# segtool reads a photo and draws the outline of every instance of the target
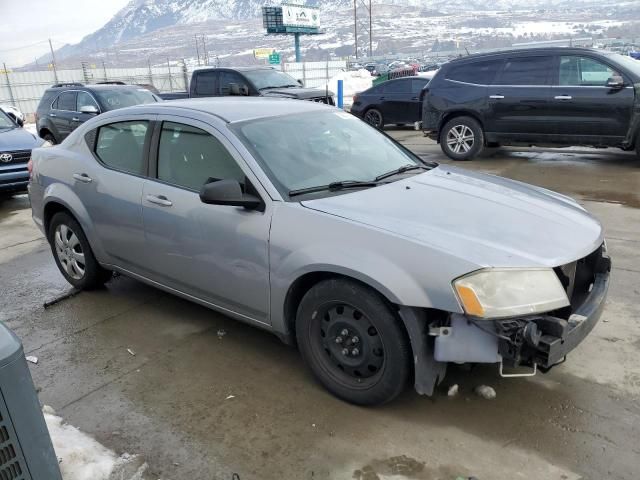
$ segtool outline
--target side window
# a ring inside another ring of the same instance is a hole
[[[77,95],[77,106],[76,111],[80,111],[82,107],[87,106],[93,106],[98,108],[98,106],[93,98],[89,93],[83,91],[79,91]]]
[[[559,85],[564,86],[605,86],[608,80],[613,76],[620,74],[599,61],[587,57],[573,56],[560,56]]]
[[[58,101],[59,97],[60,96],[56,97],[54,101],[52,102],[51,107],[53,109],[58,109]]]
[[[411,80],[399,80],[397,81],[393,81],[386,84],[384,90],[385,93],[411,93]]]
[[[419,94],[425,86],[429,83],[428,80],[422,79],[413,79],[411,82],[411,89],[413,94]]]
[[[144,151],[145,141],[149,125],[148,121],[127,121],[105,125],[99,128],[96,144],[96,154],[101,161],[108,167],[125,172],[140,175],[145,175],[144,162]]]
[[[366,94],[377,95],[383,93],[383,85],[379,85],[371,88],[366,92]]]
[[[199,72],[196,76],[196,84],[195,93],[198,95],[208,96],[212,96],[216,95],[216,79],[219,73],[215,72]]]
[[[553,66],[553,57],[549,56],[532,56],[528,57],[520,57],[508,59],[499,77],[495,83],[497,85],[529,85],[533,86],[540,85],[548,85],[549,74]]]
[[[465,63],[458,65],[454,65],[447,70],[446,77],[448,79],[478,85],[491,85],[495,78],[496,74],[502,67],[504,60],[498,59],[494,60]]]
[[[220,73],[219,90],[218,94],[223,96],[236,95],[240,93],[236,91],[232,91],[232,86],[234,83],[238,87],[247,86],[246,82],[242,76],[237,73],[233,72],[224,72],[224,71]]]
[[[220,141],[205,131],[191,126],[170,122],[163,122],[160,140],[158,158],[158,179],[178,186],[197,191],[211,178],[218,180],[227,179],[237,179],[241,184],[245,184],[245,175],[236,162]]]
[[[76,91],[67,91],[69,92],[64,92],[58,97],[57,102],[57,109],[61,110],[74,111],[76,110]]]

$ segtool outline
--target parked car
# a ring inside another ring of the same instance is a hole
[[[78,290],[98,287],[116,271],[274,333],[289,343],[296,343],[306,364],[325,387],[339,397],[357,404],[378,404],[394,399],[411,380],[419,393],[430,394],[444,376],[447,362],[480,362],[547,370],[565,358],[595,326],[605,302],[610,268],[601,225],[575,201],[563,195],[499,177],[426,162],[374,128],[337,109],[305,101],[226,98],[164,102],[108,112],[83,124],[59,147],[34,150],[30,195],[34,220],[47,237],[61,274]]]
[[[191,78],[189,92],[174,92],[166,94],[160,94],[161,98],[168,100],[221,96],[250,96],[275,97],[306,100],[335,105],[333,93],[325,89],[309,88],[302,87],[302,83],[286,73],[271,67],[261,67],[220,68],[201,68],[194,71]]]
[[[377,128],[382,128],[386,125],[391,124],[403,125],[410,124],[420,121],[422,112],[422,92],[429,83],[429,79],[416,76],[411,76],[387,81],[374,86],[354,96],[351,113]]]
[[[37,108],[36,115],[36,125],[39,136],[53,144],[57,144],[61,142],[74,130],[84,122],[101,113],[138,104],[153,103],[160,101],[159,97],[144,88],[130,85],[123,85],[119,82],[109,82],[104,84],[87,85],[76,83],[57,84],[46,90]]]
[[[23,126],[25,118],[23,112],[16,107],[11,105],[4,104],[0,104],[0,110],[4,111],[8,115],[20,126]]]
[[[445,154],[455,160],[469,160],[477,156],[488,145],[529,145],[619,147],[625,150],[640,149],[640,124],[635,120],[640,104],[637,86],[640,81],[640,63],[626,56],[593,49],[556,47],[508,51],[470,56],[454,60],[444,65],[430,82],[424,104],[423,115],[423,128],[426,134],[439,142]]]
[[[31,153],[32,149],[43,145],[43,140],[25,130],[18,124],[14,118],[10,116],[0,109],[0,195],[16,193],[26,190],[29,178],[28,163],[31,158]]]

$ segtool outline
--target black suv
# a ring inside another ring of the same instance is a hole
[[[629,57],[594,49],[557,47],[507,51],[469,56],[446,63],[430,82],[425,94],[422,119],[425,134],[438,141],[444,153],[454,160],[470,160],[479,154],[485,146],[512,145],[525,145],[619,147],[625,150],[637,149],[640,155],[640,62]]]
[[[37,131],[40,137],[54,144],[60,143],[76,128],[84,122],[103,112],[135,105],[160,101],[160,98],[148,90],[139,86],[111,84],[84,85],[80,83],[68,83],[66,84],[57,84],[46,90],[38,106],[36,113],[36,121]]]

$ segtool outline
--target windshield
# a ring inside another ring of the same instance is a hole
[[[382,133],[353,116],[338,110],[328,110],[324,112],[313,112],[253,120],[230,126],[254,156],[275,185],[284,196],[290,191],[344,181],[371,181],[383,174],[407,165],[424,165],[419,159],[397,145]]]
[[[615,53],[610,55],[610,58],[629,70],[634,74],[640,78],[640,60],[636,60],[629,56],[625,56]]]
[[[15,128],[16,128],[16,125],[6,113],[1,109],[0,110],[0,129]]]
[[[300,85],[293,77],[283,72],[273,69],[265,69],[261,70],[252,70],[243,72],[246,76],[254,85],[259,90],[269,88],[299,87]]]
[[[128,89],[116,89],[110,90],[96,89],[95,93],[104,107],[108,110],[112,110],[141,104],[155,103],[157,101],[155,96],[149,91],[145,89]]]

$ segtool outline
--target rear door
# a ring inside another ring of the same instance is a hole
[[[192,82],[192,86],[191,97],[206,97],[217,96],[218,92],[218,83],[219,71],[204,71],[200,72],[196,71],[194,75],[195,77],[195,82]]]
[[[550,122],[551,94],[551,79],[555,58],[551,55],[536,55],[516,56],[508,58],[493,83],[488,89],[488,111],[485,122],[485,131],[498,137],[518,141],[539,141],[553,133],[553,128]]]
[[[384,84],[384,94],[381,100],[380,110],[382,111],[385,124],[396,123],[408,123],[409,110],[412,96],[412,78],[408,77],[389,81]]]
[[[614,145],[623,141],[627,133],[631,120],[634,102],[634,91],[630,81],[626,78],[624,88],[611,89],[606,85],[610,78],[623,75],[603,60],[586,55],[560,55],[557,60],[556,75],[552,89],[551,122],[555,134],[568,137],[568,141],[580,143],[590,143]]]
[[[62,92],[53,103],[53,107],[49,114],[49,116],[57,132],[56,138],[59,142],[63,140],[72,132],[72,118],[75,116],[77,91],[73,90]]]

